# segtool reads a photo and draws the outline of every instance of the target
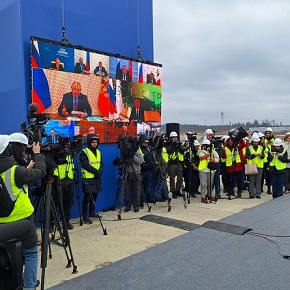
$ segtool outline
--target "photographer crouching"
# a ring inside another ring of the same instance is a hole
[[[34,154],[34,161],[31,161],[27,167],[18,165],[18,163],[24,155],[28,143],[28,139],[24,134],[18,133],[14,133],[9,136],[7,135],[0,135],[0,173],[11,199],[12,203],[11,210],[7,210],[7,214],[0,213],[0,223],[6,224],[15,222],[26,219],[30,221],[34,225],[34,217],[33,215],[34,209],[27,192],[27,184],[31,184],[46,176],[46,169],[45,158],[43,154],[40,154],[40,147],[39,143],[34,142],[32,146],[32,150]],[[37,279],[38,256],[36,227],[33,226],[31,231],[25,240],[22,240],[22,250],[25,266],[23,276],[23,290],[35,290],[39,283]]]
[[[172,192],[172,198],[177,198],[177,196],[182,196],[181,192],[180,191],[182,187],[183,181],[183,166],[182,164],[184,159],[183,155],[184,151],[184,149],[181,145],[183,144],[178,140],[178,134],[174,131],[172,131],[169,136],[170,140],[167,145],[166,148],[168,156],[168,174],[170,178],[170,192]],[[176,181],[175,183],[175,179],[176,177]]]

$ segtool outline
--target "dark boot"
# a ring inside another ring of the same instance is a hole
[[[242,194],[243,190],[242,189],[238,189],[237,197],[240,198],[242,197]]]
[[[88,214],[83,212],[83,222],[87,224],[92,224],[92,220],[89,218]]]
[[[175,191],[172,192],[172,197],[173,199],[177,199],[177,192]]]

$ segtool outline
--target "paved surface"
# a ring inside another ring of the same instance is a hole
[[[187,233],[188,229],[183,229],[179,228],[175,225],[167,225],[160,223],[140,219],[140,218],[151,214],[158,217],[162,217],[186,222],[190,224],[200,225],[209,220],[216,221],[260,204],[273,198],[269,195],[263,193],[261,199],[248,199],[248,192],[243,192],[243,198],[239,199],[227,200],[225,196],[216,203],[204,204],[200,202],[200,196],[192,200],[185,210],[181,196],[173,200],[172,205],[172,211],[168,213],[165,201],[152,206],[151,212],[148,212],[146,205],[138,214],[131,211],[127,213],[122,212],[121,220],[118,220],[118,211],[110,211],[102,213],[102,223],[107,232],[105,236],[99,221],[95,219],[92,225],[87,225],[79,226],[79,219],[73,220],[75,228],[69,232],[73,257],[78,270],[78,274],[72,274],[72,268],[66,268],[67,260],[64,248],[51,242],[51,252],[52,258],[47,260],[47,266],[45,270],[45,289],[84,274],[155,246],[169,240]],[[39,271],[39,278],[41,278],[41,268]]]

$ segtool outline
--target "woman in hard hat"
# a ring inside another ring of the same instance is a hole
[[[259,199],[261,198],[261,180],[263,172],[264,160],[265,155],[264,152],[263,148],[260,144],[259,146],[260,139],[257,133],[252,135],[251,140],[251,144],[247,149],[247,164],[256,164],[258,170],[257,174],[250,175],[248,176],[249,184],[249,192],[250,198],[255,198],[255,197]]]
[[[284,175],[286,170],[287,157],[287,153],[283,146],[282,145],[282,141],[280,138],[276,138],[273,143],[271,147],[271,152],[269,152],[268,157],[270,176],[271,177],[272,193],[273,198],[275,198],[279,197],[283,195]]]
[[[287,132],[284,137],[284,139],[283,146],[287,153],[287,161],[284,179],[284,183],[285,191],[283,192],[287,193],[285,194],[290,193],[290,158],[290,132]]]

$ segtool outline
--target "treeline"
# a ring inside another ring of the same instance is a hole
[[[275,123],[274,119],[270,121],[266,119],[261,122],[260,123],[257,119],[253,122],[249,122],[243,123],[240,122],[236,123],[230,123],[226,125],[209,125],[189,124],[180,124],[180,132],[184,132],[201,133],[205,131],[205,130],[209,128],[213,130],[218,132],[221,131],[221,132],[228,131],[233,128],[238,127],[242,127],[247,131],[252,127],[272,127],[289,126],[281,123]],[[161,126],[161,131],[166,131],[166,124],[165,124]]]

